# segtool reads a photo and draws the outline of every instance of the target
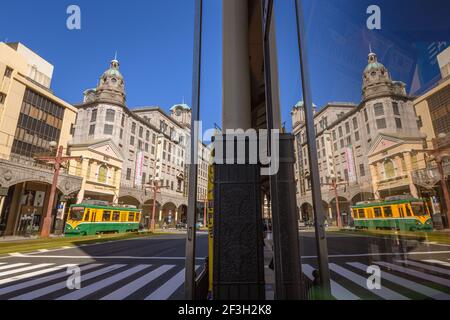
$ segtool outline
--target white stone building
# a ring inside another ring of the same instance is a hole
[[[359,105],[351,103],[329,103],[318,112],[314,116],[317,142],[320,178],[322,185],[323,206],[328,213],[328,221],[336,221],[336,199],[333,182],[337,182],[338,197],[344,222],[348,219],[349,207],[358,202],[395,195],[408,194],[417,197],[417,189],[410,174],[413,170],[424,166],[423,154],[414,151],[423,149],[425,136],[420,132],[412,98],[407,96],[404,83],[392,80],[388,70],[377,59],[376,54],[370,52],[368,64],[363,74],[362,100]],[[292,110],[293,131],[296,138],[296,151],[297,159],[296,170],[299,213],[302,220],[312,220],[312,207],[310,173],[303,103],[299,103]]]

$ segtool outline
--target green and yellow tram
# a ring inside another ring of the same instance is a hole
[[[139,226],[141,218],[141,210],[133,208],[110,206],[105,206],[86,204],[71,205],[65,228],[65,236],[81,236],[102,234],[111,233],[118,233],[135,232],[139,231]]]
[[[383,230],[420,231],[433,231],[432,220],[428,203],[422,199],[407,198],[407,199],[367,202],[360,203],[352,207],[352,216],[354,220],[354,224],[356,229]]]

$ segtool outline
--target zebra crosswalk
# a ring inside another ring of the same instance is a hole
[[[12,263],[0,262],[0,300],[127,300],[156,300],[183,299],[183,285],[185,281],[185,270],[182,265],[174,263],[160,264],[93,263],[80,265],[72,264],[41,263],[35,264],[26,262],[20,263]],[[431,299],[442,300],[450,300],[450,260],[429,259],[405,260],[395,260],[389,261],[374,261],[369,264],[358,261],[343,261],[330,263],[332,296],[338,300],[357,300],[372,299],[395,300]],[[368,288],[368,267],[378,266],[381,271],[381,288],[372,290]],[[80,280],[81,288],[72,290],[68,284],[68,280],[72,274],[73,267],[78,267],[81,275]],[[303,272],[308,279],[313,280],[313,272],[315,268],[312,264],[303,263]]]
[[[391,262],[381,261],[372,262],[370,266],[366,264],[356,261],[329,264],[331,275],[331,293],[336,300],[357,300],[372,299],[395,300],[431,299],[440,300],[450,300],[450,269],[442,268],[450,265],[447,261],[432,259],[430,260],[395,260]],[[368,281],[372,273],[368,274],[369,267],[378,266],[381,272],[380,282],[381,286],[375,289],[370,289]],[[313,272],[315,268],[309,264],[302,264],[303,272],[308,279],[313,280]]]
[[[185,279],[185,269],[179,265],[162,265],[140,264],[135,265],[125,264],[108,264],[96,263],[81,265],[70,264],[58,265],[51,263],[32,264],[28,263],[0,263],[0,300],[84,300],[123,300],[127,299],[138,300],[156,300],[179,299],[183,297],[182,292]],[[68,285],[68,280],[72,274],[69,269],[73,271],[73,267],[79,267],[81,288],[72,290]],[[196,266],[198,272],[201,266]]]

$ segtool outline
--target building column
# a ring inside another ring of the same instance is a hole
[[[372,185],[373,191],[374,189],[374,194],[375,200],[379,200],[380,199],[380,195],[378,189],[378,164],[376,163],[374,164],[369,164],[371,177]]]
[[[75,203],[80,204],[83,202],[84,198],[85,191],[84,188],[84,186],[79,192],[77,196],[77,202]]]
[[[248,1],[240,0],[227,0],[223,2],[223,89],[223,129],[249,129],[251,126],[251,97],[249,49]]]
[[[4,203],[6,196],[0,196],[0,222],[1,220],[1,215],[2,217]]]
[[[81,175],[83,179],[81,190],[79,192],[77,196],[77,204],[79,204],[83,202],[85,193],[85,188],[88,177],[89,159],[83,159],[81,167]]]
[[[395,156],[394,160],[396,165],[396,174],[399,175],[404,175],[406,172],[406,174],[408,173],[403,170],[402,161],[402,160],[400,156]]]
[[[406,164],[406,166],[408,177],[409,186],[412,197],[417,198],[418,198],[418,190],[413,181],[412,174],[413,167],[412,162],[412,158],[410,153],[409,152],[405,152],[407,153],[404,153],[404,157]]]
[[[178,215],[179,217],[178,207],[175,211],[175,221],[174,219],[175,223],[175,225],[178,221]]]
[[[159,217],[158,221],[162,221],[163,213],[163,211],[162,206],[159,212]]]

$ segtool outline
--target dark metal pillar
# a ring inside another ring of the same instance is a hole
[[[307,55],[305,26],[301,0],[295,0],[296,9],[297,29],[299,51],[304,104],[308,147],[309,149],[309,159],[311,175],[313,205],[315,216],[315,227],[317,247],[318,260],[322,290],[331,296],[330,281],[330,274],[328,262],[328,252],[325,225],[325,216],[323,208],[321,191],[320,178],[318,168],[318,163],[316,139],[311,89],[310,84],[308,59]]]
[[[187,218],[187,226],[188,230],[187,234],[186,255],[185,296],[187,300],[194,300],[196,296],[195,293],[195,265],[196,259],[195,255],[196,239],[197,198],[198,172],[198,156],[199,134],[197,126],[200,116],[200,98],[201,76],[201,62],[202,40],[202,18],[203,0],[195,0],[194,52],[193,75],[192,119],[191,134],[189,177],[189,194]]]
[[[265,294],[263,237],[260,164],[249,164],[248,158],[249,152],[249,144],[258,142],[232,135],[226,136],[215,136],[215,147],[216,155],[221,154],[225,156],[221,159],[216,158],[214,168],[215,175],[214,204],[214,259],[213,284],[215,300],[265,300]],[[237,164],[237,143],[245,143],[246,155],[245,164]],[[227,153],[230,149],[227,145],[234,145],[234,164],[218,164],[228,157]],[[217,151],[223,149],[223,153]]]

